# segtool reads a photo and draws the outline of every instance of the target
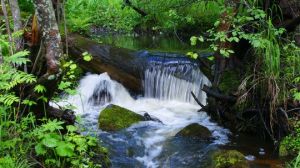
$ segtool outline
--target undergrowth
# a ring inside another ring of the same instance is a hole
[[[89,135],[81,135],[82,127],[71,125],[66,125],[64,122],[57,119],[50,119],[46,117],[42,118],[38,118],[32,113],[34,107],[38,102],[30,97],[23,97],[24,93],[28,91],[28,86],[35,86],[30,90],[40,96],[36,99],[45,103],[49,101],[45,94],[46,89],[43,85],[37,84],[37,77],[32,74],[25,72],[21,69],[31,62],[29,61],[30,52],[26,50],[12,53],[11,54],[9,48],[12,47],[8,41],[8,36],[0,33],[0,126],[0,168],[7,168],[47,167],[107,167],[109,164],[107,149],[101,146],[98,139]],[[59,85],[59,90],[70,94],[76,92],[73,87],[77,86],[73,84],[76,77],[77,66],[73,61],[62,61],[64,78]],[[91,60],[90,54],[85,54],[83,59],[87,60]],[[45,110],[38,113],[44,113],[47,117]]]

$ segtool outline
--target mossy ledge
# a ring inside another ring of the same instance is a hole
[[[127,128],[133,124],[144,120],[144,117],[141,115],[137,114],[134,112],[119,106],[111,104],[111,105],[108,106],[100,113],[98,121],[99,127],[101,130],[106,131],[118,131]]]

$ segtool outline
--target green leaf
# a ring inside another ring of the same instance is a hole
[[[194,45],[192,46],[196,45],[197,41],[197,37],[193,36],[190,38],[191,44],[192,45]]]
[[[50,136],[46,136],[44,139],[43,137],[42,144],[50,148],[53,148],[57,146],[59,141],[59,140],[55,138]]]
[[[71,143],[62,141],[60,142],[59,142],[57,147],[55,149],[56,152],[59,156],[64,157],[72,157],[74,154],[74,145]]]
[[[66,127],[69,132],[73,132],[77,131],[77,128],[76,127],[72,125],[69,125]]]
[[[77,65],[75,64],[71,64],[70,67],[71,70],[75,70],[77,67]]]
[[[193,59],[197,59],[198,58],[198,54],[193,52],[188,52],[187,55],[188,56]]]
[[[68,82],[64,82],[62,81],[59,85],[59,87],[58,85],[59,90],[63,90],[71,86],[72,83],[67,81]]]
[[[296,92],[298,93],[294,93],[293,97],[294,97],[295,100],[300,101],[300,92]]]
[[[201,36],[199,36],[198,39],[200,42],[204,42],[204,38]]]
[[[83,52],[85,53],[82,53],[83,57],[83,60],[88,62],[92,60],[93,57],[87,52]]]
[[[220,22],[221,21],[216,21],[214,24],[215,27],[219,26]]]
[[[39,143],[35,146],[35,150],[37,154],[38,155],[42,155],[46,154],[47,150],[44,148],[43,144]]]
[[[213,61],[214,60],[214,56],[210,56],[212,57],[208,57],[208,60]]]
[[[36,102],[26,99],[22,101],[22,104],[30,106],[38,104]]]
[[[36,85],[34,88],[34,91],[38,93],[42,93],[46,92],[46,88],[42,85],[38,84],[40,85]]]
[[[57,119],[52,120],[54,121],[49,120],[46,124],[42,125],[42,127],[44,131],[48,131],[52,132],[56,130],[60,130],[63,129],[62,124],[65,122],[57,121]],[[53,137],[52,133],[51,136]]]

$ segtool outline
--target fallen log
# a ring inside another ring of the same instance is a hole
[[[71,35],[68,39],[69,48],[69,53],[72,58],[76,60],[80,67],[86,71],[96,73],[100,73],[107,72],[112,79],[116,80],[126,86],[129,90],[134,91],[140,92],[142,88],[141,83],[142,85],[141,79],[142,73],[141,69],[145,64],[142,59],[138,58],[132,50],[121,48],[114,47],[107,45],[103,44],[99,44],[89,39],[83,37],[79,35]],[[89,62],[84,61],[82,58],[82,52],[87,52],[93,56],[93,59]]]
[[[94,41],[81,36],[76,34],[73,34],[68,37],[68,44],[69,54],[79,65],[82,69],[88,72],[96,73],[100,73],[107,72],[111,78],[123,84],[127,88],[131,91],[139,93],[143,90],[142,83],[143,78],[145,70],[150,66],[154,64],[167,64],[172,66],[176,66],[179,64],[197,64],[197,61],[189,58],[185,55],[174,53],[167,53],[159,52],[151,53],[147,51],[136,51],[128,49],[122,48],[117,47],[104,44],[100,44]],[[87,52],[93,56],[93,59],[89,62],[84,61],[82,55],[83,52]],[[187,75],[178,77],[187,80]],[[200,55],[204,57],[211,53],[206,53]]]

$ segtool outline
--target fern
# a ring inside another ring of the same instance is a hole
[[[11,56],[7,57],[6,56],[4,60],[8,63],[12,63],[14,64],[21,65],[25,64],[30,61],[28,58],[25,58],[27,55],[28,57],[29,51],[24,50],[26,51],[22,51],[15,53],[17,54],[15,54]]]
[[[42,93],[46,92],[46,88],[42,85],[36,85],[34,89],[34,91],[38,93]]]
[[[6,106],[11,106],[12,104],[20,101],[20,98],[12,94],[3,94],[5,95],[0,95],[0,103],[2,103]]]

